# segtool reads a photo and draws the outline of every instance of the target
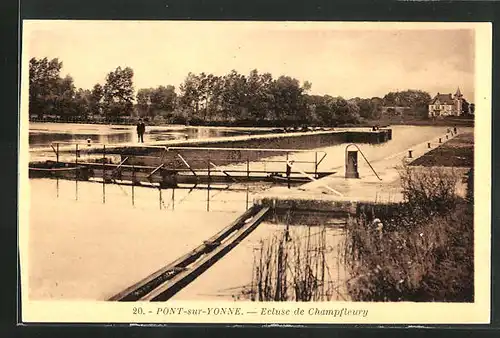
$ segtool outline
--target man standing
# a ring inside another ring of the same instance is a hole
[[[139,120],[137,126],[138,142],[140,143],[144,143],[144,141],[143,136],[145,132],[145,125],[141,118]]]

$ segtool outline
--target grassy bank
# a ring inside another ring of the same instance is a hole
[[[434,166],[457,167],[472,167],[474,163],[474,133],[464,133],[459,135],[427,153],[421,157],[411,162],[411,165],[416,166],[428,166],[426,167]]]
[[[361,215],[357,218],[349,221],[346,228],[346,243],[343,252],[345,264],[349,272],[350,277],[347,287],[350,297],[356,301],[404,301],[427,302],[474,302],[474,249],[472,181],[472,175],[469,175],[468,198],[462,199],[455,196],[454,187],[459,178],[444,170],[436,175],[436,168],[417,171],[406,167],[401,173],[405,202],[400,204],[396,211],[383,209]]]
[[[328,227],[325,220],[308,220],[303,227],[287,226],[293,223],[288,213],[280,222],[287,227],[277,235],[262,242],[256,253],[251,284],[239,297],[259,301],[317,301],[342,300],[384,302],[391,301],[435,302],[474,302],[473,171],[469,172],[467,198],[460,198],[455,193],[455,188],[461,177],[458,173],[446,168],[417,168],[403,165],[400,170],[404,202],[398,204],[366,206],[357,210],[357,217],[349,218],[343,230]]]

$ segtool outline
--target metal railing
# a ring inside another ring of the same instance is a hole
[[[233,173],[246,173],[247,178],[252,173],[269,173],[269,170],[252,170],[249,164],[262,163],[283,163],[288,166],[290,157],[293,157],[293,153],[307,153],[314,154],[314,160],[297,160],[293,163],[308,163],[314,165],[314,177],[318,176],[318,167],[325,158],[327,154],[323,151],[295,149],[228,148],[208,147],[188,147],[144,146],[140,145],[141,148],[161,150],[154,156],[160,163],[151,168],[148,174],[149,182],[145,182],[142,187],[158,188],[160,209],[165,208],[164,199],[161,193],[171,189],[172,195],[169,209],[182,202],[190,195],[193,190],[207,190],[206,200],[206,210],[210,211],[215,196],[223,190],[240,191],[245,193],[244,203],[247,209],[250,202],[250,188],[240,189],[229,188],[221,189],[211,182],[212,173],[216,171],[221,173],[232,180],[232,184],[238,182]],[[76,143],[72,142],[54,142],[49,145],[56,156],[57,164],[61,163],[61,152],[71,155],[74,152],[74,166],[60,168],[60,171],[77,171],[74,178],[75,182],[75,199],[79,199],[78,185],[80,170],[84,170],[86,165],[92,164],[92,168],[102,170],[102,202],[106,203],[107,194],[106,189],[107,183],[113,183],[120,186],[131,185],[131,197],[132,205],[135,205],[135,190],[138,186],[134,183],[136,170],[143,170],[147,168],[126,164],[134,155],[124,155],[118,164],[113,164],[113,168],[109,168],[108,157],[114,155],[118,155],[116,149],[109,149],[109,144],[93,143],[90,148],[85,142]],[[165,167],[165,156],[170,152],[177,153],[177,155],[191,172],[196,176],[198,172],[208,173],[208,182],[204,184],[195,183],[189,186],[170,188],[165,188],[160,184],[153,183],[151,177],[161,169]],[[204,168],[193,168],[181,154],[187,150],[224,152],[225,151],[256,152],[265,153],[264,157],[269,156],[273,153],[287,158],[285,159],[266,159],[253,155],[258,159],[250,161],[250,154],[239,159],[233,160],[228,158],[223,160],[231,165],[237,163],[246,167],[240,169],[224,168],[214,163],[208,154],[207,159],[195,160],[190,161],[202,161],[206,164]],[[89,163],[80,159],[81,152],[85,152],[90,149],[94,155],[103,156],[99,159],[103,162]],[[133,170],[132,182],[125,182],[115,174],[126,168]],[[175,198],[175,191],[189,189],[187,195],[178,202]],[[91,180],[96,183],[100,183],[100,174]],[[57,193],[59,197],[59,175],[57,175]],[[69,149],[62,150],[60,145],[70,145]],[[40,169],[55,172],[55,168]],[[304,171],[298,170],[302,176]],[[290,172],[286,167],[285,172]],[[311,179],[312,175],[306,174]],[[96,145],[99,146],[96,153]],[[29,168],[36,170],[38,168]]]
[[[168,152],[175,152],[177,156],[196,177],[196,171],[210,171],[210,167],[214,167],[219,171],[223,170],[225,175],[229,175],[230,172],[237,173],[246,172],[248,177],[251,173],[264,173],[270,171],[264,170],[250,170],[250,164],[263,163],[282,163],[286,165],[290,159],[292,154],[303,154],[305,153],[314,154],[314,160],[294,160],[294,163],[310,164],[314,166],[314,177],[317,178],[319,165],[323,162],[327,155],[326,151],[295,149],[246,148],[210,147],[196,147],[178,146],[172,147],[148,145],[140,145],[141,148],[163,150],[160,154],[152,157],[156,158],[158,163],[150,174],[150,176],[163,167],[162,165]],[[107,162],[107,156],[116,155],[120,155],[120,153],[113,149],[106,148],[110,144],[98,143],[91,144],[92,148],[78,147],[87,144],[84,142],[79,143],[71,142],[54,142],[49,145],[56,156],[56,162],[59,163],[62,151],[60,145],[74,145],[74,151],[70,150],[64,151],[67,153],[74,153],[74,161],[77,165],[82,152],[92,151],[93,154],[98,155],[102,151],[102,163]],[[210,157],[209,151],[223,152],[236,151],[244,153],[247,152],[257,152],[267,154],[261,158],[257,158],[250,160],[250,155],[244,156],[240,159],[231,159],[227,158],[223,160],[227,165],[242,164],[246,164],[246,169],[242,170],[221,168],[223,165],[214,163],[214,159]],[[182,151],[207,151],[207,158],[191,160],[191,163],[196,162],[212,162],[202,168],[194,169],[182,155]],[[265,159],[265,157],[271,157],[271,153],[284,154],[286,159]],[[118,171],[121,166],[125,165],[126,161],[122,159],[119,165],[115,170]],[[96,154],[96,145],[103,145]],[[132,155],[125,157],[135,157]],[[180,168],[171,168],[175,170]]]
[[[299,170],[299,171],[304,177],[308,178],[312,181],[314,182],[318,182],[318,180],[313,177],[294,165],[293,161],[289,161],[287,164],[291,167],[294,167]],[[341,197],[345,196],[344,195],[338,191],[326,185],[322,184],[320,184],[320,186],[325,188],[330,191]]]
[[[261,163],[281,163],[288,164],[290,154],[299,153],[307,153],[314,154],[314,161],[306,161],[294,160],[295,163],[314,164],[314,176],[317,177],[318,173],[318,168],[327,155],[325,151],[312,150],[294,149],[258,148],[242,148],[220,147],[199,147],[177,146],[166,147],[167,151],[175,151],[179,156],[179,151],[185,150],[188,151],[206,151],[208,152],[213,151],[222,152],[226,151],[251,152],[268,153],[266,154],[274,153],[278,154],[285,153],[286,159],[282,160],[266,160],[262,158],[250,161],[248,156],[235,160],[225,159],[224,162],[228,162],[228,164],[241,164],[246,162],[247,169],[246,170],[248,176],[250,172],[250,162]],[[191,169],[191,167],[183,157],[181,156],[182,161]],[[223,169],[227,172],[243,172],[241,171],[229,170]],[[210,160],[210,154],[206,157]],[[317,158],[319,154],[320,158]]]

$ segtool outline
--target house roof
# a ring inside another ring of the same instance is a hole
[[[435,104],[436,101],[439,100],[440,104],[447,105],[454,105],[455,103],[451,93],[449,94],[442,94],[438,93],[434,98],[431,103],[431,104]]]

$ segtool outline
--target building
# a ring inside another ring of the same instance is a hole
[[[410,107],[406,106],[382,106],[381,109],[381,113],[383,116],[390,117],[403,116],[408,113],[411,109]]]
[[[459,88],[454,95],[450,94],[441,94],[439,93],[434,97],[429,105],[429,117],[459,116],[462,115],[462,107],[465,100]]]

